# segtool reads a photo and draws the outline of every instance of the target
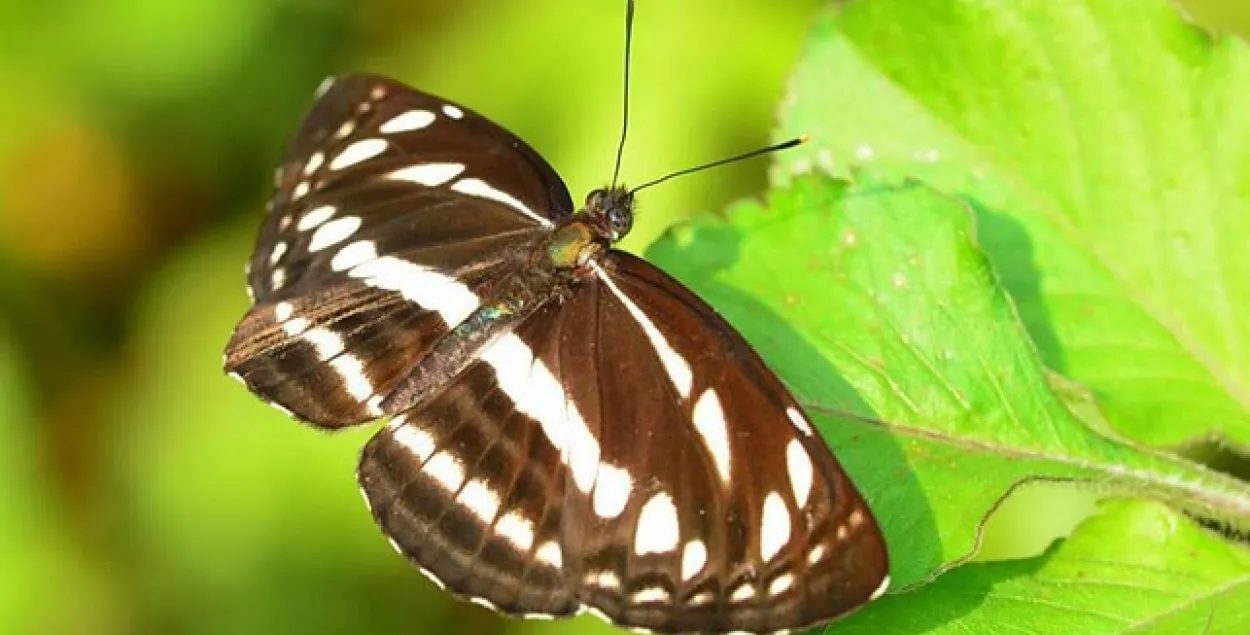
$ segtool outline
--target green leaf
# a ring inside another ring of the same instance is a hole
[[[707,217],[682,227],[654,245],[648,256],[702,295],[740,329],[789,384],[816,419],[824,435],[870,501],[890,545],[894,588],[920,583],[973,553],[982,519],[1015,487],[1036,479],[1090,484],[1102,491],[1165,500],[1205,515],[1250,519],[1250,487],[1179,459],[1134,448],[1101,435],[1072,413],[1052,388],[1052,381],[974,238],[972,216],[963,204],[919,184],[865,184],[844,195],[842,182],[812,177],[773,192],[766,206],[748,202],[734,209],[727,221]]]
[[[807,150],[780,158],[790,172],[804,172],[815,166],[842,175],[852,166],[894,176],[911,175],[971,201],[977,213],[979,237],[1049,366],[1093,388],[1114,428],[1153,445],[1174,446],[1218,434],[1245,452],[1250,448],[1250,290],[1250,259],[1243,245],[1250,232],[1250,141],[1250,53],[1237,39],[1212,37],[1184,23],[1164,0],[1125,3],[1114,0],[983,2],[975,0],[866,0],[829,13],[816,25],[783,111],[783,134],[807,132],[815,139]]]
[[[1070,537],[1044,557],[1025,561],[970,564],[946,575],[920,592],[885,598],[828,631],[839,635],[942,634],[993,633],[997,632],[1166,635],[1241,635],[1250,623],[1250,552],[1200,529],[1182,515],[1161,505],[1141,502],[1117,501],[1104,504],[1104,512],[1084,522]]]

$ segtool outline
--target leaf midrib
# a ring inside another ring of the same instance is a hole
[[[835,417],[849,417],[866,424],[886,429],[893,434],[925,440],[972,453],[979,453],[1011,459],[1023,459],[1045,461],[1104,475],[1112,483],[1134,482],[1152,487],[1151,493],[1171,492],[1173,497],[1160,496],[1156,499],[1172,506],[1188,498],[1205,501],[1214,509],[1250,521],[1250,486],[1196,465],[1181,463],[1165,455],[1157,454],[1143,448],[1133,448],[1152,460],[1160,461],[1179,471],[1202,472],[1208,481],[1220,482],[1225,490],[1204,487],[1201,481],[1194,481],[1192,476],[1181,476],[1168,480],[1167,475],[1120,464],[1097,461],[1084,461],[1073,455],[1058,455],[1039,450],[1007,446],[980,439],[954,436],[943,432],[894,422],[887,422],[814,403],[803,403],[805,409]],[[1017,480],[1056,478],[1050,475],[1037,475]],[[1093,481],[1079,476],[1062,477],[1078,481]],[[1128,446],[1113,446],[1117,450],[1128,450]],[[1096,436],[1111,445],[1117,442]]]

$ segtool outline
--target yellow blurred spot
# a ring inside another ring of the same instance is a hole
[[[1179,5],[1183,13],[1193,22],[1199,26],[1222,33],[1230,33],[1245,36],[1250,34],[1250,6],[1243,2],[1230,2],[1226,0],[1180,0]]]
[[[111,139],[75,121],[61,121],[61,125],[38,131],[18,143],[10,154],[0,159],[0,210],[0,247],[25,267],[56,275],[70,277],[106,278],[120,270],[143,250],[150,236],[136,200],[134,179],[129,164]]]

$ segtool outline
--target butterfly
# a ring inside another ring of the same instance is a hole
[[[362,450],[357,477],[372,515],[394,547],[447,592],[510,615],[565,618],[586,610],[620,626],[666,632],[778,631],[822,623],[857,608],[886,591],[888,562],[884,540],[870,510],[798,403],[742,337],[704,301],[647,261],[611,246],[632,228],[635,192],[617,184],[591,192],[578,209],[556,171],[521,139],[465,107],[374,74],[327,79],[275,173],[275,189],[248,266],[247,283],[254,304],[235,328],[225,354],[224,368],[264,401],[319,429],[335,429],[390,418]]]

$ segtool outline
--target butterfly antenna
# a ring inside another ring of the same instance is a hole
[[[611,187],[615,188],[619,175],[628,128],[629,116],[629,102],[630,54],[631,50],[634,12],[635,8],[634,0],[627,0],[627,7],[625,23],[624,85],[623,96],[623,115],[622,128],[616,158]]]
[[[631,194],[677,177],[761,155],[791,148],[807,142],[809,138],[806,134],[799,137],[741,154],[673,172],[633,188],[628,192]]]

